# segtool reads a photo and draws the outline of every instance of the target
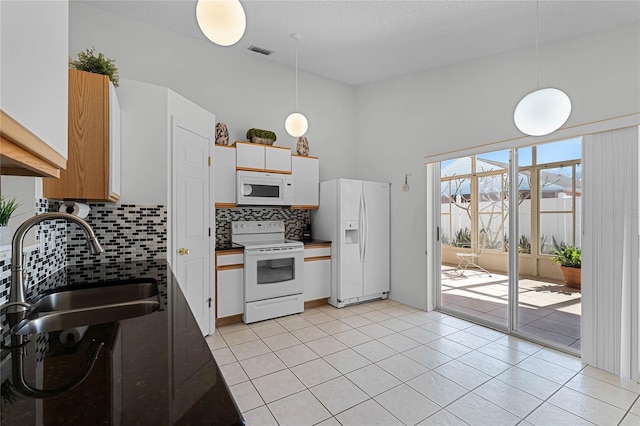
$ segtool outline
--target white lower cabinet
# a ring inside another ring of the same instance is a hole
[[[216,262],[217,314],[216,318],[222,318],[242,314],[244,309],[244,300],[243,287],[244,279],[243,256],[242,252],[231,252],[227,254],[216,254]]]
[[[327,298],[331,296],[331,267],[330,244],[323,246],[313,245],[313,248],[305,248],[304,277],[305,282],[304,299],[306,301]]]
[[[217,271],[218,288],[217,307],[217,317],[220,318],[244,313],[243,312],[243,278],[244,268],[228,269]]]
[[[216,256],[217,319],[243,314],[244,308],[244,279],[243,254],[235,252],[220,252]],[[331,297],[331,251],[330,244],[312,244],[309,248],[305,248],[304,274],[304,301],[316,300]]]

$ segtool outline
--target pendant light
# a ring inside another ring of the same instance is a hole
[[[293,112],[285,119],[285,128],[288,134],[294,137],[299,137],[304,135],[308,129],[308,119],[301,113],[297,112]],[[298,111],[298,42],[303,36],[294,32],[291,36],[296,41],[295,60],[295,110]]]
[[[520,131],[528,135],[535,136],[541,136],[549,134],[560,128],[567,120],[571,112],[571,102],[568,96],[561,90],[554,88],[548,88],[540,89],[539,80],[539,59],[538,55],[539,43],[539,1],[536,1],[536,44],[535,42],[537,90],[526,95],[518,104],[514,112],[514,120],[515,124]]]
[[[238,42],[242,37],[246,28],[246,18],[244,10],[239,0],[198,0],[196,7],[196,16],[199,27],[205,36],[214,43],[223,46],[230,46]]]

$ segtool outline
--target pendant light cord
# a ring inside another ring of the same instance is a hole
[[[298,111],[298,40],[296,37],[295,48],[295,110]]]
[[[540,1],[536,0],[536,89],[540,91],[540,59],[538,56],[538,45],[539,43],[538,38],[538,34],[540,31]],[[296,67],[297,69],[297,64]]]

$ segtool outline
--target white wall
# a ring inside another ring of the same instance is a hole
[[[391,298],[419,307],[427,307],[426,270],[425,179],[424,156],[442,153],[522,136],[513,125],[513,110],[521,98],[536,87],[534,49],[526,49],[356,87],[356,100],[358,144],[357,157],[360,178],[392,181],[392,279]],[[568,93],[573,103],[573,110],[566,127],[640,111],[640,25],[630,25],[611,30],[540,46],[540,86],[555,86]],[[410,192],[401,192],[405,173],[409,173]]]
[[[130,204],[167,205],[168,156],[169,149],[168,144],[170,128],[170,122],[168,118],[168,90],[158,86],[121,79],[120,86],[116,91],[121,110],[121,190],[119,202],[123,204]]]
[[[284,119],[295,107],[294,72],[292,68],[270,62],[252,54],[234,52],[207,41],[184,36],[126,17],[109,13],[79,2],[71,2],[70,9],[69,53],[73,58],[80,51],[92,46],[98,51],[115,60],[121,77],[167,87],[216,115],[216,120],[227,124],[231,140],[245,140],[246,129],[256,127],[275,131],[278,137],[276,145],[290,147],[295,152],[296,139],[288,136],[284,128]],[[310,145],[310,154],[321,158],[320,173],[321,181],[337,177],[354,177],[357,173],[355,159],[356,140],[355,123],[355,91],[353,87],[300,71],[299,78],[299,109],[305,113],[310,123],[307,135]]]
[[[321,157],[320,178],[324,180],[339,177],[391,181],[391,214],[392,298],[422,308],[427,307],[426,271],[425,178],[423,157],[521,136],[512,122],[513,110],[520,99],[536,87],[534,48],[530,48],[361,86],[356,88],[306,73],[300,72],[300,107],[310,120],[308,136],[312,154]],[[70,8],[70,56],[92,45],[115,60],[122,77],[168,87],[215,114],[217,120],[228,124],[231,139],[243,139],[247,128],[256,127],[273,130],[280,136],[276,144],[295,148],[295,140],[284,131],[284,118],[292,111],[294,96],[294,70],[253,56],[230,51],[205,41],[187,37],[128,18],[106,12],[78,2],[72,2]],[[557,87],[568,93],[573,103],[573,112],[566,125],[571,126],[640,111],[640,30],[637,24],[540,46],[540,85]],[[405,173],[409,173],[410,192],[402,192]]]
[[[13,232],[27,219],[35,215],[36,209],[36,199],[42,197],[42,178],[15,176],[2,176],[0,179],[0,186],[1,188],[0,195],[8,199],[16,198],[20,203],[20,207],[11,215],[8,225]],[[24,241],[26,246],[30,245],[35,243],[35,229],[31,229],[26,235]]]

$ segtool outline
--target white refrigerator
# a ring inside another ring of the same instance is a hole
[[[341,307],[351,304],[378,298],[386,298],[390,288],[390,183],[364,181],[347,179],[336,179],[320,183],[320,208],[313,213],[312,232],[315,239],[331,240],[332,244],[332,278],[330,304],[337,307]]]

